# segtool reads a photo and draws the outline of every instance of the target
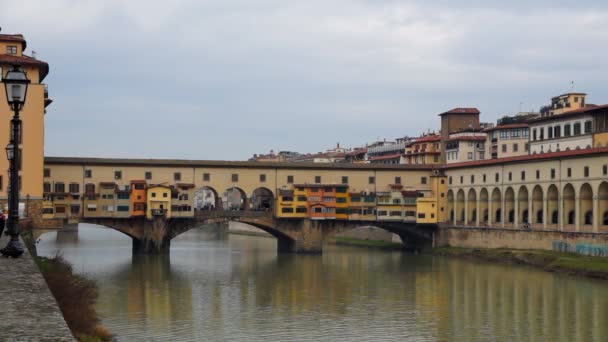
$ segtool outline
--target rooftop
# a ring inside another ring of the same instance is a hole
[[[340,170],[432,170],[432,165],[381,164],[330,163],[313,163],[305,162],[297,163],[275,162],[224,161],[198,160],[155,159],[104,158],[62,157],[45,157],[44,160],[45,165],[76,165],[81,166],[85,165],[98,166],[155,166],[178,167],[237,168],[262,169],[287,169]]]
[[[545,160],[560,159],[566,157],[579,157],[583,156],[608,154],[608,147],[603,147],[599,148],[594,148],[546,153],[510,157],[495,159],[480,160],[467,162],[457,163],[446,165],[442,168],[449,169],[462,168],[476,166],[485,166],[509,163],[527,162],[532,160],[536,161],[541,160]]]
[[[523,128],[527,128],[529,125],[526,123],[512,123],[514,124],[510,124],[500,125],[490,128],[484,130],[485,132],[497,130],[508,129]]]
[[[476,108],[470,108],[466,107],[464,108],[458,107],[460,108],[455,108],[440,114],[438,115],[441,116],[449,114],[480,114],[480,111]]]
[[[40,72],[39,81],[42,82],[47,75],[49,71],[49,67],[48,63],[41,61],[25,55],[21,56],[12,55],[4,54],[0,54],[0,64],[18,65],[31,66],[35,66],[39,67]]]
[[[560,114],[542,117],[534,119],[527,121],[531,124],[539,122],[542,122],[556,120],[584,115],[591,114],[595,111],[599,111],[608,109],[608,103],[603,105],[597,105],[585,106],[585,107],[570,111]]]
[[[27,45],[23,35],[19,34],[9,35],[11,34],[0,34],[0,41],[5,42],[14,42],[21,43],[22,47],[22,50],[25,50]]]

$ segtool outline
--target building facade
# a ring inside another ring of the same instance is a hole
[[[43,196],[44,133],[44,118],[46,106],[52,102],[48,97],[47,87],[43,82],[49,71],[49,67],[47,63],[26,55],[25,52],[27,45],[26,41],[22,35],[14,35],[0,34],[0,81],[14,65],[19,65],[31,82],[28,87],[26,101],[20,114],[22,120],[19,145],[22,153],[22,159],[20,173],[20,194],[24,198],[29,196],[30,200],[42,200]],[[4,89],[0,93],[0,121],[5,129],[0,130],[0,140],[1,146],[6,146],[10,140],[10,130],[13,113],[8,105]],[[9,167],[6,158],[0,158],[0,198],[7,199],[8,176],[7,171]],[[64,197],[66,201],[65,216],[69,215],[69,206],[70,198]]]

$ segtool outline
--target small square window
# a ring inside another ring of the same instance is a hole
[[[181,172],[175,172],[174,175],[174,181],[181,181]]]
[[[203,173],[203,181],[210,181],[210,174],[208,173]]]
[[[92,178],[92,170],[85,170],[84,173],[84,177],[87,178]]]
[[[348,176],[343,176],[341,177],[342,179],[342,184],[348,184]]]
[[[234,182],[238,182],[239,179],[238,174],[232,174],[231,177],[231,181]]]
[[[266,182],[266,174],[260,174],[259,177],[259,181],[262,182]]]
[[[146,173],[145,171],[145,179],[147,180],[151,180],[152,178],[152,172],[147,171]]]
[[[117,181],[118,180],[122,179],[122,172],[120,171],[115,171],[114,173],[114,177]]]
[[[421,177],[421,184],[427,184],[427,177]]]
[[[401,184],[401,177],[397,176],[396,178],[395,176],[395,184]]]
[[[292,175],[288,175],[287,178],[287,183],[289,184],[293,184],[294,182],[294,176]]]
[[[51,170],[47,168],[45,168],[44,171],[44,177],[51,177]]]
[[[320,182],[321,184],[321,176],[315,176],[315,183],[319,184]]]
[[[375,184],[375,177],[371,176],[368,178],[368,183],[371,184]]]

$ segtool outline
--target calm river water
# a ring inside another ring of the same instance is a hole
[[[456,341],[608,341],[608,282],[549,273],[521,266],[510,266],[358,248],[327,246],[323,255],[276,255],[276,240],[268,238],[220,234],[212,229],[193,230],[178,237],[172,244],[170,256],[131,256],[131,239],[111,229],[81,224],[78,231],[47,233],[41,236],[38,246],[39,255],[53,255],[58,251],[80,271],[97,280],[100,292],[97,308],[103,318],[103,324],[122,341]]]

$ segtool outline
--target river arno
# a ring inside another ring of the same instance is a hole
[[[324,255],[276,255],[276,241],[268,238],[220,234],[210,229],[193,230],[173,240],[170,256],[131,256],[131,239],[110,229],[81,224],[79,231],[46,233],[39,239],[38,250],[40,255],[53,255],[58,250],[80,271],[97,280],[100,292],[97,309],[104,318],[102,323],[122,341],[192,341],[405,341],[608,341],[608,282],[549,273],[521,266],[511,266],[348,247],[326,246]]]

